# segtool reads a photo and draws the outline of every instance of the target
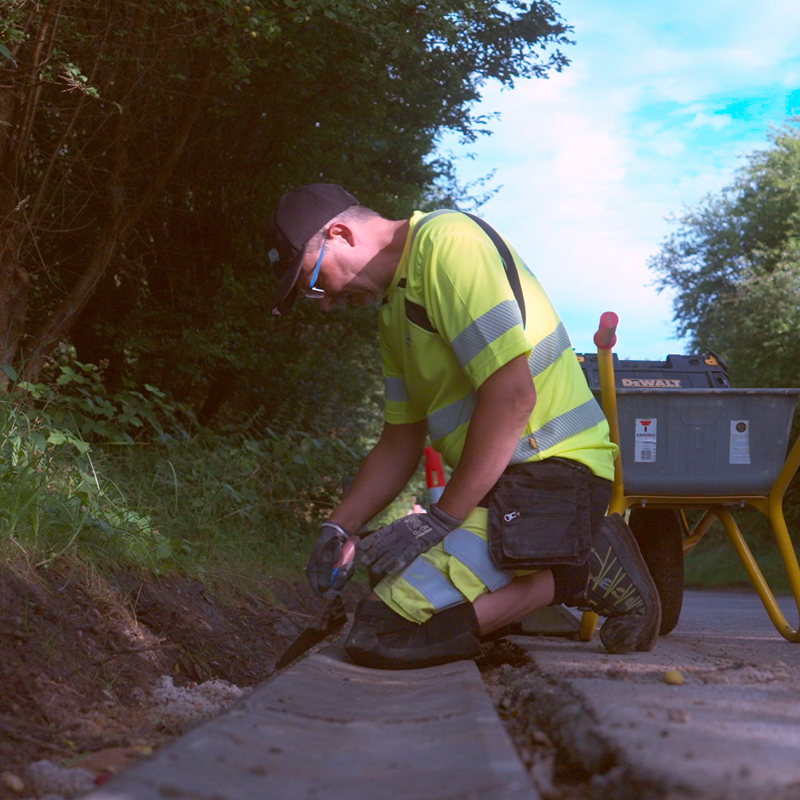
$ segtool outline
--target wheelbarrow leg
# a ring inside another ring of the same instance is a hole
[[[724,528],[739,556],[771,620],[778,631],[784,638],[793,643],[800,643],[800,631],[794,629],[789,625],[740,531],[729,511],[721,506],[713,510]],[[776,524],[777,519],[770,519],[789,575],[800,612],[800,572],[783,517],[781,512],[782,532]]]

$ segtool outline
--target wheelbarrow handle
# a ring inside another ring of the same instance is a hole
[[[600,318],[599,328],[594,335],[594,344],[600,349],[605,350],[609,350],[613,348],[617,341],[616,330],[619,320],[618,316],[615,312],[607,311],[602,314]]]

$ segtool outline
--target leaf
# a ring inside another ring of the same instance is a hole
[[[2,368],[3,371],[12,381],[17,382],[19,376],[15,369],[10,365],[3,365]]]
[[[36,432],[31,435],[31,441],[33,446],[36,451],[40,452],[44,452],[46,449],[47,441],[41,433]]]
[[[0,55],[2,55],[12,62],[14,68],[18,68],[18,63],[13,57],[10,51],[6,45],[0,43]]]
[[[159,537],[155,550],[155,557],[161,561],[165,560],[171,557],[175,550],[175,546],[171,540]]]

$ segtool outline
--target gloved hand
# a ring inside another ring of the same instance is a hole
[[[392,575],[399,573],[419,555],[443,540],[448,533],[458,527],[464,521],[451,516],[433,504],[427,514],[410,514],[398,519],[361,540],[359,546],[361,553],[361,562],[369,567],[371,579],[377,581],[387,574]]]
[[[307,564],[305,572],[310,585],[316,595],[330,599],[338,594],[353,574],[355,567],[355,560],[340,568],[337,576],[333,580],[333,567],[341,555],[343,546],[349,538],[347,531],[336,523],[328,521],[322,523],[320,535]]]

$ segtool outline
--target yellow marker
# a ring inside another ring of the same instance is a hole
[[[685,682],[682,673],[677,670],[668,670],[664,675],[664,680],[667,684],[674,685],[681,685]]]

